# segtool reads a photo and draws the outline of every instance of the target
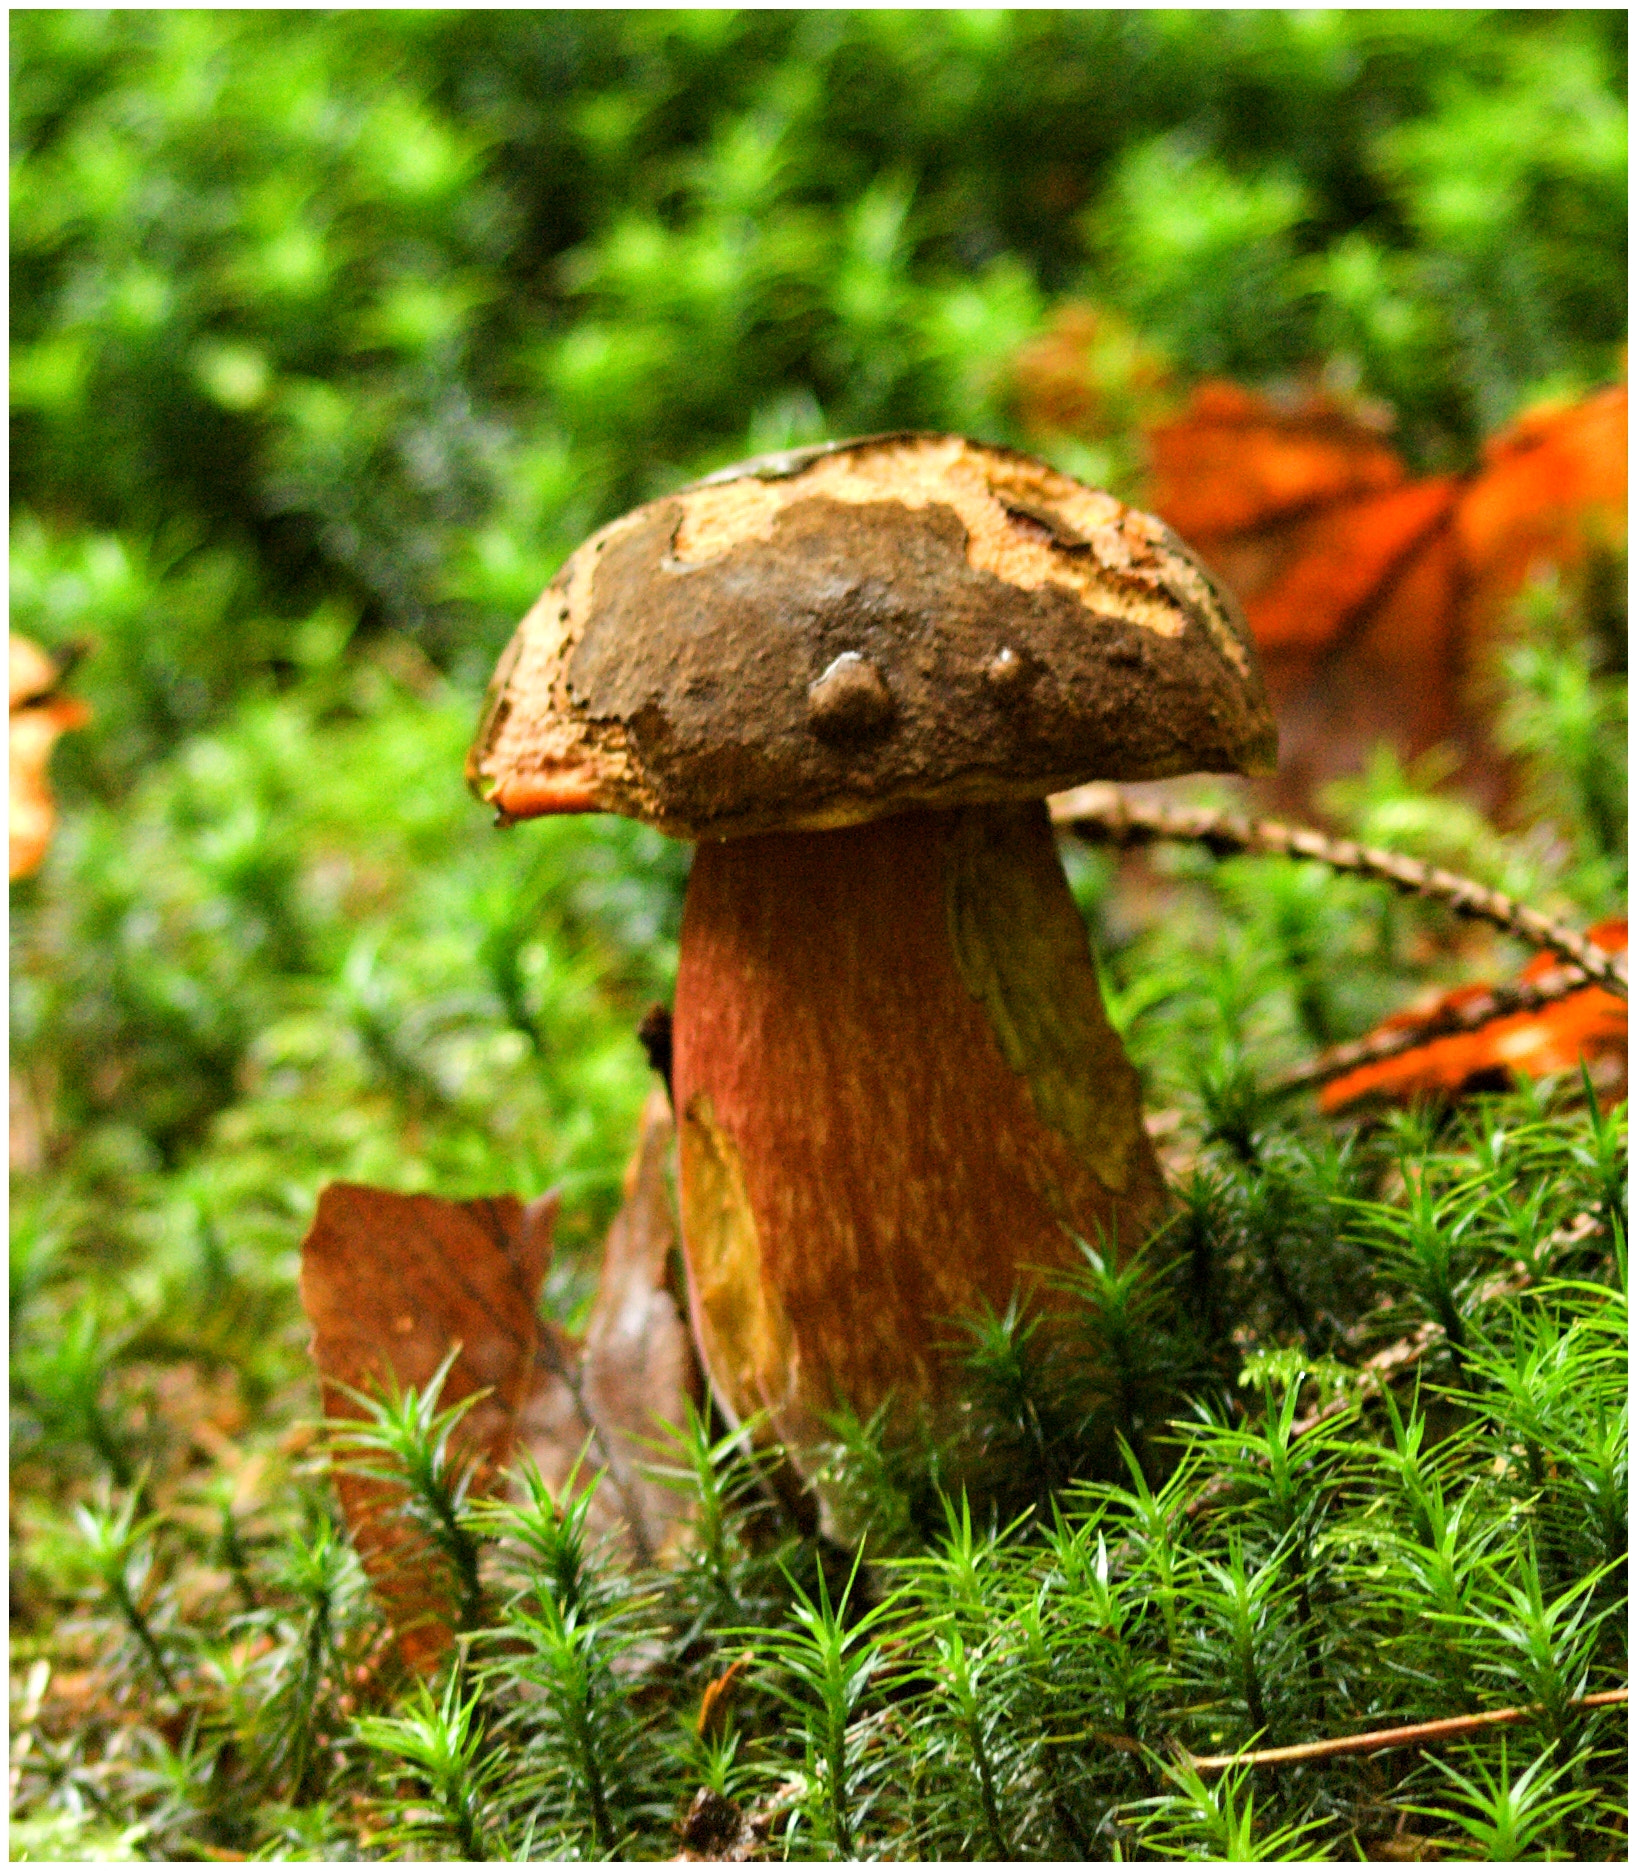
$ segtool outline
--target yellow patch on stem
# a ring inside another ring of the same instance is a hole
[[[702,1092],[688,1101],[680,1129],[682,1231],[687,1250],[694,1321],[706,1365],[719,1397],[741,1422],[766,1408],[777,1434],[797,1398],[797,1353],[789,1319],[762,1277],[762,1255],[741,1155],[731,1136],[716,1123],[711,1098]]]

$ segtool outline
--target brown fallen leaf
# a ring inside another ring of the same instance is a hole
[[[325,1413],[331,1420],[360,1419],[366,1412],[348,1392],[427,1387],[455,1344],[460,1347],[441,1389],[441,1409],[486,1391],[460,1423],[454,1443],[459,1456],[476,1464],[472,1486],[481,1492],[513,1453],[519,1411],[534,1385],[537,1347],[543,1331],[534,1311],[548,1256],[556,1198],[547,1197],[525,1209],[515,1196],[460,1202],[334,1183],[321,1193],[316,1217],[304,1243],[299,1293],[314,1331],[311,1353],[321,1375]],[[335,1479],[345,1518],[367,1572],[397,1631],[406,1660],[417,1670],[430,1667],[450,1642],[451,1591],[436,1558],[399,1510],[405,1491],[398,1484],[341,1467]]]
[[[1460,1096],[1480,1090],[1506,1088],[1514,1071],[1532,1077],[1576,1070],[1582,1060],[1610,1080],[1598,1087],[1603,1102],[1624,1095],[1627,1024],[1626,1002],[1601,988],[1590,985],[1537,1010],[1500,1016],[1469,1032],[1445,1035],[1336,1077],[1322,1091],[1319,1102],[1322,1110],[1337,1111],[1370,1097],[1403,1104],[1420,1095]],[[1428,1007],[1407,1010],[1390,1017],[1376,1032],[1396,1035],[1434,1024],[1446,1010],[1488,995],[1482,983],[1460,987]],[[1620,917],[1597,925],[1587,932],[1589,939],[1612,954],[1627,947],[1627,921]],[[1562,965],[1559,955],[1543,950],[1519,974],[1522,982],[1541,979]]]
[[[658,1556],[683,1521],[681,1497],[641,1471],[652,1459],[660,1423],[681,1424],[689,1401],[700,1402],[704,1389],[683,1309],[679,1236],[670,1175],[676,1137],[669,1099],[657,1085],[645,1105],[638,1145],[625,1175],[623,1204],[607,1235],[596,1300],[581,1344],[560,1339],[567,1352],[561,1370],[548,1370],[556,1345],[542,1347],[541,1374],[525,1401],[517,1424],[517,1447],[533,1459],[553,1491],[562,1487],[585,1449],[580,1480],[599,1472],[607,1478],[590,1505],[588,1532],[621,1537],[640,1562]]]
[[[30,639],[12,633],[9,638],[9,874],[12,880],[34,874],[45,857],[55,825],[55,804],[47,779],[48,761],[55,742],[62,733],[87,725],[92,715],[84,701],[61,694],[59,686],[64,671]]]
[[[343,1423],[365,1414],[353,1393],[426,1387],[453,1353],[438,1408],[478,1397],[452,1433],[451,1453],[472,1466],[471,1491],[493,1492],[514,1460],[530,1456],[554,1493],[571,1480],[596,1483],[587,1530],[620,1538],[638,1560],[654,1557],[682,1521],[682,1501],[638,1471],[660,1421],[678,1422],[702,1392],[687,1330],[669,1281],[677,1241],[666,1168],[675,1137],[668,1102],[657,1086],[647,1105],[622,1208],[610,1230],[596,1299],[583,1345],[537,1315],[537,1300],[549,1259],[557,1199],[550,1195],[526,1207],[513,1196],[458,1202],[336,1183],[324,1189],[304,1246],[300,1289],[328,1419]],[[445,1568],[400,1511],[402,1484],[338,1466],[335,1479],[349,1531],[411,1667],[429,1669],[449,1645],[455,1599]]]
[[[1450,1840],[1403,1831],[1390,1836],[1363,1839],[1367,1861],[1402,1862],[1437,1862],[1450,1847]]]

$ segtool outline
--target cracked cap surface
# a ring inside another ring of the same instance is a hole
[[[1270,772],[1276,737],[1248,630],[1234,602],[1164,524],[1029,457],[952,436],[891,434],[742,463],[612,521],[574,552],[520,625],[498,666],[466,772],[470,784],[506,818],[613,810],[689,839],[850,825],[910,808],[1040,796],[1094,779],[1143,780],[1196,771]]]

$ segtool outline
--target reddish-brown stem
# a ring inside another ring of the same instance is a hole
[[[1164,1196],[1157,1163],[1141,1125],[1138,1081],[1105,1017],[1083,927],[1061,872],[1043,804],[904,814],[844,830],[743,838],[699,847],[687,895],[675,1009],[674,1062],[684,1234],[696,1335],[723,1401],[741,1417],[760,1411],[797,1459],[825,1437],[824,1415],[843,1402],[865,1416],[886,1402],[935,1405],[946,1390],[957,1317],[986,1303],[999,1311],[1040,1270],[1074,1262],[1074,1235],[1137,1246],[1158,1218]]]

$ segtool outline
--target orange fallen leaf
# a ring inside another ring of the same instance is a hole
[[[1340,503],[1397,488],[1408,478],[1403,464],[1386,439],[1392,425],[1386,411],[1314,391],[1279,400],[1221,379],[1198,384],[1180,416],[1148,425],[1152,498],[1167,520],[1190,542],[1230,540],[1279,520],[1308,516]]]
[[[338,1183],[327,1186],[304,1244],[300,1288],[328,1418],[343,1421],[364,1415],[352,1392],[426,1387],[454,1351],[439,1399],[440,1410],[483,1392],[455,1429],[450,1452],[473,1467],[472,1492],[493,1492],[512,1460],[528,1454],[555,1492],[574,1475],[598,1483],[588,1523],[591,1533],[617,1535],[641,1559],[656,1554],[683,1517],[679,1499],[637,1471],[658,1421],[679,1421],[700,1390],[689,1337],[667,1279],[677,1238],[665,1170],[674,1134],[665,1094],[657,1089],[645,1110],[639,1146],[627,1176],[625,1202],[610,1231],[596,1300],[583,1346],[537,1315],[537,1300],[550,1255],[555,1196],[525,1206],[512,1196],[460,1202]],[[335,1479],[349,1531],[411,1667],[429,1670],[451,1642],[452,1588],[439,1563],[400,1511],[404,1488],[392,1480],[339,1468]]]
[[[1623,543],[1627,486],[1625,385],[1612,386],[1578,404],[1532,410],[1490,441],[1473,473],[1413,480],[1386,440],[1382,411],[1315,390],[1282,401],[1226,383],[1205,383],[1181,415],[1149,424],[1150,505],[1206,558],[1240,599],[1257,640],[1281,732],[1280,794],[1290,802],[1305,799],[1322,780],[1359,768],[1372,745],[1385,740],[1411,758],[1443,740],[1464,746],[1471,776],[1497,791],[1498,774],[1484,722],[1469,692],[1473,675],[1525,581],[1544,566],[1577,571],[1591,552]]]
[[[1533,1077],[1576,1070],[1583,1059],[1592,1068],[1607,1066],[1619,1081],[1617,1096],[1623,1094],[1627,1033],[1626,1002],[1603,989],[1589,986],[1535,1011],[1500,1016],[1471,1032],[1447,1035],[1331,1080],[1320,1095],[1321,1110],[1336,1111],[1370,1097],[1404,1104],[1421,1095],[1455,1096],[1509,1086],[1513,1072]],[[1448,1010],[1482,1003],[1489,989],[1478,983],[1457,989],[1432,1006],[1403,1011],[1382,1023],[1376,1034],[1402,1035],[1431,1024]],[[1621,918],[1600,923],[1587,932],[1591,941],[1613,954],[1627,949],[1627,922]],[[1543,950],[1520,972],[1520,981],[1539,980],[1563,964],[1557,954]]]
[[[46,777],[52,746],[63,732],[87,725],[92,715],[83,701],[59,693],[61,674],[56,663],[32,641],[14,633],[9,638],[10,737],[9,742],[9,876],[14,879],[31,875],[44,860],[55,825],[55,803]]]
[[[1473,618],[1492,625],[1538,565],[1579,566],[1589,550],[1624,545],[1628,483],[1628,394],[1623,383],[1604,390],[1575,405],[1547,405],[1527,413],[1486,443],[1481,470],[1468,481],[1455,517],[1461,561],[1473,583],[1466,607]]]

